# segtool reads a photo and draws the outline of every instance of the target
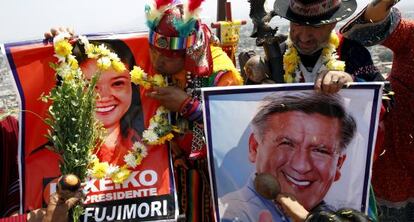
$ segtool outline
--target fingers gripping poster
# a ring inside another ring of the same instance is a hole
[[[21,169],[22,206],[24,211],[43,207],[48,203],[50,194],[55,192],[57,179],[60,175],[59,164],[59,156],[48,149],[49,143],[45,136],[48,132],[48,128],[44,121],[48,114],[49,104],[44,102],[40,98],[48,93],[60,81],[56,77],[55,72],[50,66],[50,62],[57,62],[52,43],[43,41],[34,41],[9,44],[5,44],[5,52],[21,99],[19,158]],[[178,213],[169,146],[163,143],[162,145],[146,145],[146,156],[134,167],[130,171],[130,175],[120,183],[115,183],[111,178],[99,179],[90,179],[85,182],[82,188],[88,191],[84,203],[85,209],[82,221],[145,221],[174,220]],[[108,132],[101,147],[97,148],[96,155],[101,162],[109,161],[114,170],[122,169],[125,164],[129,151],[142,142],[142,132],[148,128],[150,119],[156,111],[158,103],[146,97],[141,88],[132,82],[128,72],[123,74],[102,74],[95,88],[98,92],[99,96],[96,102],[96,117]],[[145,69],[149,67],[148,41],[146,33],[130,33],[126,34],[89,36],[88,39],[96,44],[105,44],[119,56],[123,62],[125,56],[129,62],[125,65],[129,72],[134,64]],[[75,49],[76,42],[72,40],[72,44]],[[81,67],[83,62],[79,62]]]
[[[309,211],[316,209],[323,210],[338,210],[344,208],[351,208],[367,213],[373,149],[376,136],[382,88],[379,82],[369,84],[354,84],[336,94],[329,95],[315,92],[311,84],[275,85],[210,89],[203,89],[205,105],[205,119],[211,181],[213,188],[216,217],[218,221],[234,221],[257,222],[263,214],[271,215],[273,221],[289,221],[289,217],[281,207],[274,202],[280,194],[293,198]],[[262,182],[263,175],[275,179]],[[267,188],[262,188],[264,183]]]

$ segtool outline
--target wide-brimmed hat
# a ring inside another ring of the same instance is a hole
[[[276,14],[289,20],[296,23],[307,25],[319,25],[328,24],[341,21],[347,18],[353,14],[357,7],[357,3],[356,0],[276,0],[274,4],[274,10]]]

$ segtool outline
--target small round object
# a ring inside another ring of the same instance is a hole
[[[63,176],[62,177],[59,181],[59,184],[62,190],[77,191],[80,187],[81,182],[79,178],[76,175],[72,174],[68,174]]]
[[[276,178],[272,175],[268,173],[260,173],[258,174],[257,174],[254,180],[254,187],[257,192],[262,196],[267,199],[272,200],[276,199],[277,196],[280,192],[280,185]]]

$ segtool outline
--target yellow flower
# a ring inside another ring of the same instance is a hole
[[[294,81],[293,80],[293,76],[290,74],[285,74],[284,77],[285,82],[288,83],[293,83]]]
[[[108,70],[111,66],[111,60],[107,57],[102,57],[97,60],[97,65],[99,69],[104,70]]]
[[[122,167],[120,170],[112,175],[111,178],[113,182],[119,184],[126,180],[130,175],[131,173],[131,171],[125,167]]]
[[[334,32],[332,32],[330,36],[329,43],[330,44],[332,44],[333,45],[335,49],[339,46],[339,39],[338,35]]]
[[[88,58],[94,59],[98,58],[98,53],[97,55],[95,48],[96,48],[93,44],[89,44],[85,46],[85,52],[88,56]]]
[[[96,53],[97,53],[103,56],[107,56],[111,53],[109,49],[103,44],[99,45],[96,49]]]
[[[64,77],[64,81],[67,82],[71,81],[72,79],[73,81],[74,75],[72,72],[68,72]]]
[[[163,87],[167,86],[166,85],[166,84],[165,80],[163,76],[159,74],[157,74],[153,76],[152,79],[152,80],[156,86]]]
[[[171,133],[168,133],[168,134],[160,138],[159,138],[157,146],[158,145],[163,144],[168,141],[172,140],[174,137],[175,136]]]
[[[106,176],[106,172],[109,166],[110,165],[106,162],[100,163],[102,162],[95,162],[92,169],[92,175],[94,178],[101,179],[105,177]]]
[[[54,46],[55,53],[60,56],[65,57],[72,53],[71,52],[73,48],[72,46],[67,39],[63,39],[63,40],[57,42]]]
[[[345,70],[345,62],[336,60],[337,59],[332,59],[330,60],[329,60],[327,64],[326,63],[326,67],[330,70],[343,71]]]
[[[69,55],[68,58],[68,63],[73,70],[78,69],[79,67],[78,62],[74,56],[73,55]]]
[[[125,64],[120,61],[112,61],[112,67],[116,72],[121,73],[125,71],[126,69]]]
[[[138,155],[136,159],[136,165],[140,165],[144,157],[140,155]]]
[[[145,72],[139,67],[138,66],[134,66],[132,71],[130,71],[131,78],[131,82],[132,82],[137,85],[141,83],[143,79],[145,75],[146,76]]]
[[[284,54],[283,59],[283,63],[285,72],[289,75],[293,75],[292,74],[296,69],[299,63],[299,56],[297,50],[293,47],[292,47]]]

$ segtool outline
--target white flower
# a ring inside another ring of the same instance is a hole
[[[87,38],[85,37],[87,36],[80,36],[78,37],[80,41],[81,41],[84,46],[90,45],[89,44],[89,42]]]
[[[145,148],[145,145],[138,141],[134,143],[132,148],[134,152],[135,151],[141,150]]]
[[[143,133],[143,138],[148,141],[151,142],[156,142],[158,139],[158,135],[152,130],[145,130]]]
[[[124,160],[127,165],[132,168],[135,168],[137,166],[136,162],[136,158],[134,154],[130,152],[129,154],[128,152],[128,154],[124,156]]]
[[[65,63],[66,61],[66,57],[58,55],[59,54],[54,54],[54,58],[55,56],[58,60],[58,63]]]
[[[120,60],[117,54],[112,52],[111,51],[108,55],[109,58],[114,61],[120,61]]]
[[[167,111],[165,108],[166,107],[161,106],[156,110],[156,115],[161,115],[168,112]]]
[[[147,80],[148,78],[147,73],[146,72],[142,72],[142,79]]]
[[[105,57],[102,57],[97,60],[98,66],[99,67],[105,70],[109,68],[111,65],[111,61],[108,57],[104,56]]]
[[[92,178],[93,176],[92,177],[93,173],[93,169],[89,168],[88,168],[86,172],[88,178]]]
[[[141,154],[142,158],[144,158],[148,155],[146,147],[143,147],[143,149],[141,149],[141,153],[139,154]]]
[[[71,35],[67,32],[63,32],[61,33],[60,33],[53,38],[53,43],[56,44],[56,43],[65,39],[67,39],[71,38]]]
[[[150,122],[150,124],[148,128],[149,129],[151,130],[157,128],[159,125],[155,120],[151,119]]]
[[[110,54],[110,50],[103,44],[102,44],[98,46],[98,51],[102,54],[100,55],[107,56]]]
[[[108,168],[107,169],[106,176],[109,177],[113,174],[119,171],[119,167],[115,165],[110,164]]]

